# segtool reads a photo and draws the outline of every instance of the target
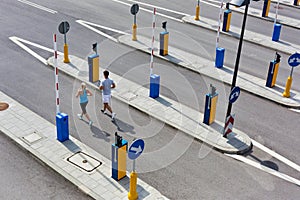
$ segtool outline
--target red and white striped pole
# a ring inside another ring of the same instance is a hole
[[[153,9],[153,14],[152,29],[152,39],[151,48],[151,52],[150,67],[150,75],[154,74],[153,73],[153,63],[154,47],[154,42],[155,26],[155,22],[156,8]]]
[[[56,99],[56,114],[60,113],[59,104],[59,90],[58,77],[58,73],[57,58],[57,46],[56,39],[56,35],[55,33],[53,38],[54,42],[54,67],[55,71],[54,69],[55,75],[55,83]]]
[[[218,47],[219,41],[220,29],[222,18],[222,9],[224,0],[222,0],[220,4],[219,17],[218,24],[218,28],[216,42],[216,50]]]

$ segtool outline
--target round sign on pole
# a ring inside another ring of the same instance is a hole
[[[130,11],[132,15],[136,15],[138,13],[139,9],[139,5],[138,4],[134,4],[131,6],[131,10]]]
[[[69,31],[70,27],[69,23],[66,21],[62,22],[61,22],[58,28],[58,29],[61,34],[65,34]]]
[[[229,102],[232,104],[237,100],[240,94],[240,89],[237,85],[236,87],[234,87],[231,91],[229,98]]]
[[[128,155],[129,159],[134,160],[138,157],[140,156],[144,149],[144,141],[141,139],[137,139],[139,140],[135,140],[130,146],[128,150]]]
[[[288,60],[288,64],[292,67],[296,67],[296,66],[300,65],[300,54],[299,53],[295,53],[291,55]]]

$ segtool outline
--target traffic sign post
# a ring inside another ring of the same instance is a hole
[[[66,36],[66,33],[69,31],[70,27],[69,23],[66,21],[62,22],[61,22],[58,28],[58,29],[61,34],[64,34],[64,63],[69,63],[70,61],[68,57],[68,48]]]
[[[295,53],[291,55],[288,60],[288,64],[291,66],[291,70],[290,75],[287,80],[286,83],[285,91],[283,92],[283,96],[288,98],[289,96],[290,98],[290,91],[292,83],[292,76],[294,67],[298,67],[296,66],[300,65],[300,55],[299,53]]]
[[[128,150],[128,155],[129,159],[133,160],[133,170],[130,175],[130,186],[128,194],[128,199],[130,200],[134,200],[138,199],[138,194],[136,190],[137,182],[137,174],[135,171],[135,161],[142,153],[144,149],[144,141],[141,139],[137,139],[139,140],[135,140],[130,146]]]
[[[227,138],[227,135],[231,132],[232,132],[233,127],[234,115],[230,115],[232,114],[230,112],[226,117],[224,128],[223,135],[223,137]],[[233,87],[229,96],[229,105],[232,105],[238,98],[240,94],[240,88],[238,86],[234,86],[236,87]],[[230,128],[229,126],[230,124]]]
[[[137,12],[138,14],[139,9],[139,5],[137,4],[133,4],[131,7],[130,11],[133,16],[134,14],[134,22],[132,28],[132,40],[135,41],[137,40],[137,35],[136,37],[137,31],[136,16]]]

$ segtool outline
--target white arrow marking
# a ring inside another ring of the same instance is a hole
[[[13,37],[9,37],[10,40],[19,46],[27,52],[33,56],[46,65],[48,65],[47,60],[42,57],[25,45],[23,43],[31,45],[36,47],[50,52],[54,52],[54,50],[40,45],[23,39],[19,38],[15,36],[11,36]],[[63,53],[59,52],[57,53],[63,55]]]
[[[26,0],[17,0],[20,2],[28,5],[39,9],[50,13],[55,14],[58,12],[54,10],[53,10],[37,4],[30,2]]]
[[[289,60],[289,63],[291,63],[295,62],[295,58],[293,58]]]
[[[142,149],[140,145],[139,144],[138,148],[134,147],[131,147],[131,151],[135,152],[135,154],[138,154],[142,152]]]

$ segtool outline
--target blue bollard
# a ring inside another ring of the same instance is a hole
[[[160,76],[155,74],[152,74],[150,77],[150,95],[149,95],[150,97],[155,98],[159,97],[160,81]]]
[[[68,115],[64,113],[58,113],[56,116],[56,120],[57,136],[57,140],[60,140],[58,141],[63,142],[69,139],[69,132],[68,119]]]
[[[223,63],[224,59],[225,49],[220,47],[216,48],[216,54],[215,63],[215,67],[220,68],[224,67],[223,66]]]
[[[275,42],[279,41],[280,34],[281,30],[281,24],[275,24],[274,27],[273,32],[272,41],[277,41]]]

